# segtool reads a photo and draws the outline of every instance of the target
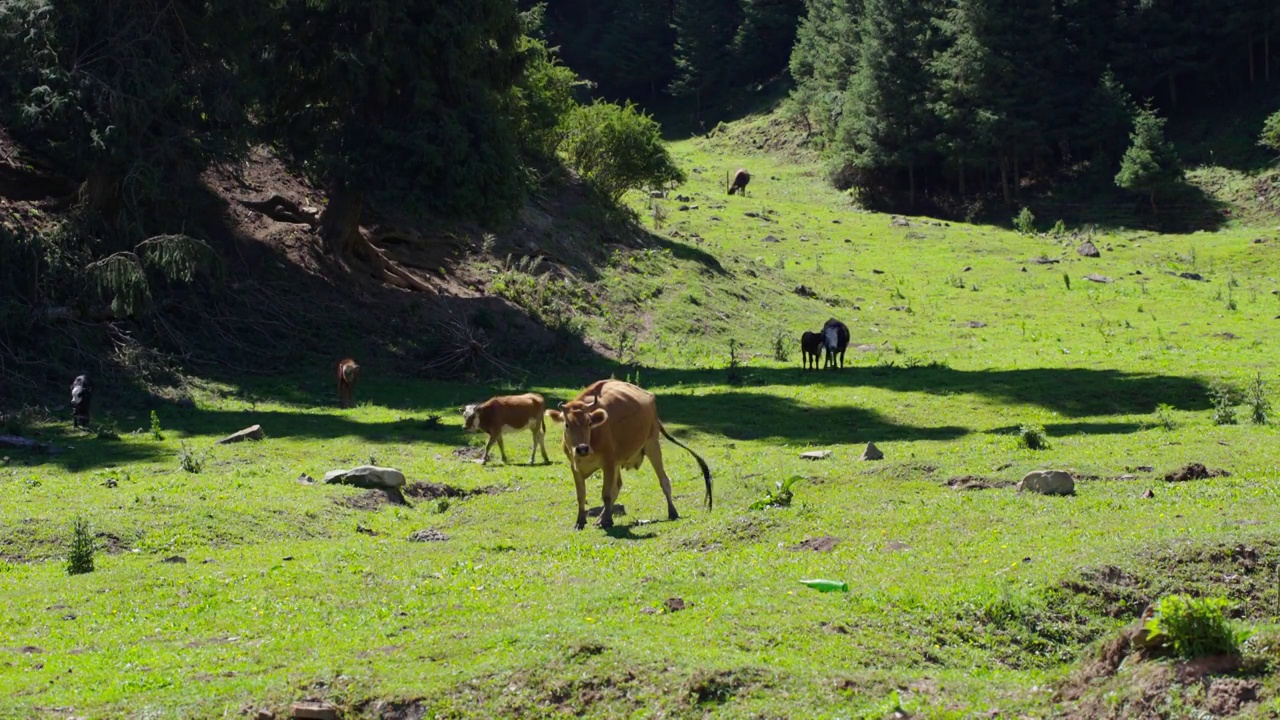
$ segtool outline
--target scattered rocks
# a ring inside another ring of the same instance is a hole
[[[770,243],[777,243],[781,240],[775,236],[771,234],[767,234],[762,240],[763,242]]]
[[[323,480],[327,484],[343,484],[372,489],[385,488],[399,488],[404,486],[406,482],[404,474],[397,469],[380,467],[371,465],[365,465],[347,470],[336,470],[326,473]]]
[[[839,539],[831,536],[824,536],[816,538],[810,538],[788,548],[791,551],[802,551],[829,552],[839,543]]]
[[[659,190],[650,190],[650,198],[664,198],[664,192]]]
[[[899,305],[895,306],[891,306],[887,310],[894,311],[904,312],[909,310],[909,306]]]
[[[264,437],[262,429],[260,425],[256,424],[218,440],[216,444],[229,444],[236,443],[248,440],[260,441]]]
[[[795,288],[793,292],[801,297],[812,298],[816,298],[817,294],[816,292],[804,285],[800,285]]]
[[[691,208],[691,206],[686,204],[682,204],[676,209],[679,211],[689,211]]]
[[[967,326],[971,328],[980,328],[988,326],[986,323],[981,321],[972,320],[967,322]]]
[[[1072,495],[1075,491],[1075,482],[1070,472],[1060,470],[1047,470],[1043,471],[1034,471],[1027,474],[1016,486],[1019,492],[1028,491],[1048,495]]]
[[[1269,238],[1255,238],[1252,242],[1255,244],[1264,244],[1269,242]]]
[[[1168,482],[1180,482],[1230,476],[1229,472],[1221,469],[1215,470],[1211,470],[1201,463],[1191,463],[1165,475],[1164,480]]]
[[[414,542],[442,542],[448,540],[448,536],[436,529],[426,529],[417,531],[408,536],[408,540]]]
[[[1217,717],[1227,717],[1236,715],[1241,709],[1244,704],[1256,701],[1261,687],[1259,681],[1234,678],[1215,678],[1210,685],[1207,694],[1208,711]]]
[[[186,558],[182,556],[178,555],[168,557],[164,558],[161,562],[165,563],[176,564],[187,564],[188,562]]]
[[[753,211],[749,211],[744,213],[745,217],[752,218],[760,218],[759,213]]]
[[[355,529],[357,533],[373,536],[377,535],[378,533],[372,529],[357,523]]]
[[[1178,277],[1195,281],[1203,281],[1204,277],[1198,273],[1190,272],[1182,272],[1177,274],[1177,278]]]
[[[664,606],[669,613],[677,612],[686,609],[688,606],[682,598],[677,596],[678,597],[671,597],[664,601]]]
[[[1100,274],[1092,273],[1085,276],[1085,279],[1092,282],[1105,284],[1109,284],[1114,282],[1113,278]]]
[[[859,460],[870,461],[880,460],[884,458],[883,452],[875,446],[873,442],[868,442]]]
[[[613,516],[627,516],[625,505],[616,502],[613,506]],[[603,506],[596,506],[588,509],[586,514],[590,517],[599,517],[603,512]]]
[[[812,460],[820,460],[828,458],[832,455],[832,451],[828,450],[818,450],[816,451],[809,451],[801,453],[799,457],[803,459]]]
[[[1046,256],[1040,256],[1038,257],[1029,259],[1027,262],[1030,264],[1041,265],[1047,265],[1056,264],[1061,261],[1057,259],[1049,258]]]
[[[898,227],[908,227],[912,224],[906,219],[902,217],[898,216],[893,216],[891,220],[891,226]]]
[[[306,473],[303,473],[298,476],[297,481],[299,484],[308,485],[313,485],[316,481],[310,476]]]
[[[337,708],[329,703],[312,701],[300,701],[292,704],[290,711],[292,720],[338,720],[339,716]]]
[[[1094,244],[1090,241],[1087,240],[1077,248],[1077,253],[1084,257],[1100,257],[1100,252]]]

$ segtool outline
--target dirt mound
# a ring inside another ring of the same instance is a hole
[[[1014,484],[1012,481],[973,475],[964,475],[951,477],[944,482],[946,486],[956,490],[979,490],[1008,487]]]
[[[483,448],[472,446],[464,446],[455,449],[452,454],[456,459],[471,461],[477,461],[482,459],[484,455]]]
[[[355,495],[346,495],[334,498],[334,502],[346,507],[362,510],[374,511],[387,504],[398,505],[408,505],[400,489],[369,489]]]
[[[803,551],[808,550],[818,552],[829,552],[839,543],[839,539],[831,536],[820,537],[807,539],[789,548],[792,551]]]
[[[416,499],[461,498],[478,495],[495,495],[503,492],[504,488],[497,486],[486,486],[468,490],[442,483],[428,482],[414,482],[404,487],[404,494]]]
[[[1229,472],[1225,470],[1210,470],[1204,465],[1200,463],[1192,463],[1165,475],[1164,480],[1170,482],[1179,482],[1231,476]]]

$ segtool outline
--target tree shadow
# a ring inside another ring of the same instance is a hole
[[[143,443],[136,439],[106,440],[61,425],[43,427],[35,439],[52,446],[49,450],[1,449],[0,454],[8,456],[11,464],[21,463],[28,466],[57,466],[69,472],[79,472],[145,462],[152,462],[165,456],[168,452],[158,443]]]
[[[677,259],[696,263],[717,275],[724,276],[730,274],[715,256],[692,245],[675,241],[653,233],[648,233],[644,243],[651,247],[656,247],[666,250]]]
[[[1142,431],[1150,427],[1141,423],[1129,422],[1070,422],[1068,423],[1048,423],[1043,426],[1047,435],[1057,437],[1062,437],[1076,435],[1085,435],[1089,436],[1098,435],[1127,434]],[[1009,425],[985,430],[987,434],[1009,435],[1018,435],[1021,426]]]

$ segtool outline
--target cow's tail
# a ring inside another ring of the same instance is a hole
[[[693,450],[676,439],[666,429],[659,419],[658,426],[663,436],[668,440],[690,453],[696,460],[702,472],[705,481],[706,495],[705,499],[708,510],[713,509],[713,503],[712,480],[710,469],[705,460]]]

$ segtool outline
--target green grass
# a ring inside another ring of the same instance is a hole
[[[65,453],[11,457],[0,469],[0,580],[6,604],[0,631],[0,715],[114,717],[228,717],[306,697],[330,698],[354,715],[376,716],[373,700],[418,701],[428,717],[551,716],[879,717],[898,706],[930,718],[1052,713],[1053,693],[1093,642],[1106,637],[1162,593],[1231,594],[1242,620],[1259,626],[1274,620],[1277,517],[1275,430],[1265,424],[1214,425],[1210,386],[1222,380],[1240,389],[1274,369],[1280,243],[1253,244],[1254,227],[1183,236],[1101,232],[1092,237],[1104,257],[1081,259],[1067,240],[911,217],[908,227],[856,210],[808,157],[742,153],[739,138],[769,136],[767,118],[673,146],[692,179],[667,201],[666,243],[616,253],[576,310],[581,329],[625,360],[597,370],[532,368],[527,386],[562,401],[599,376],[635,377],[656,394],[663,422],[709,461],[715,477],[715,511],[704,510],[696,465],[684,451],[665,444],[681,520],[667,523],[659,487],[649,468],[626,474],[618,528],[574,532],[573,483],[551,427],[552,466],[477,466],[452,454],[484,439],[461,433],[460,405],[517,388],[384,377],[367,367],[352,410],[337,410],[326,378],[285,375],[266,384],[198,385],[195,408],[158,407],[163,440],[152,436],[147,410],[94,408],[119,424],[121,441],[99,440],[54,423],[42,432]],[[365,491],[297,481],[372,460],[404,470],[410,480],[494,491],[370,511],[350,506]],[[834,316],[848,323],[853,337],[843,371],[802,371],[798,336]],[[1071,468],[1081,475],[1075,497],[1033,497],[1004,486],[1039,468]],[[94,573],[66,575],[72,519],[82,515],[100,535]],[[1191,461],[1231,471],[1230,477],[1166,484],[1159,476]],[[748,506],[795,474],[791,506],[754,511]],[[749,198],[724,196],[724,172],[742,166],[753,172]],[[219,447],[214,440],[259,422],[267,440]],[[1049,449],[1019,448],[1021,426],[1043,426]],[[961,475],[985,477],[992,490],[952,490],[946,481]],[[799,579],[847,580],[847,593],[816,593]],[[789,549],[805,539],[839,538],[831,552]],[[1095,568],[1118,565],[1131,583],[1096,581]],[[728,384],[729,339],[736,341],[741,385]],[[513,268],[502,278],[524,298],[538,297]],[[523,462],[530,437],[508,436],[508,455]],[[184,448],[205,461],[199,474],[179,467]],[[791,338],[789,362],[774,360],[777,334]],[[857,460],[869,440],[887,455],[877,463]],[[408,542],[421,529],[441,530],[444,542]],[[807,449],[831,449],[827,460],[801,460]],[[1247,564],[1229,549],[1240,544],[1256,551]],[[648,199],[631,198],[646,225]],[[1200,283],[1167,273],[1200,272]],[[1267,664],[1270,650],[1245,648]]]

